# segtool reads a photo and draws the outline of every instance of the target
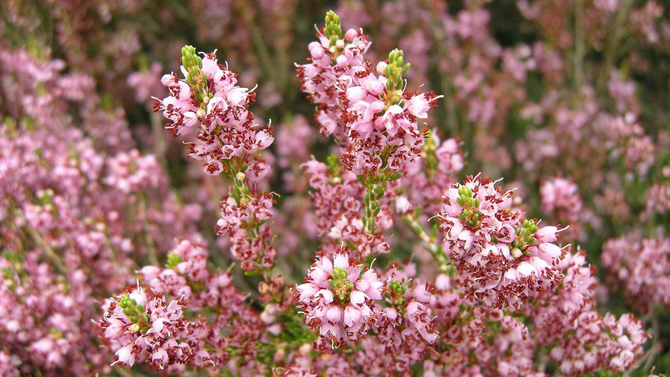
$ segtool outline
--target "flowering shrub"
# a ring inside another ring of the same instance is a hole
[[[288,376],[448,376],[651,375],[670,370],[666,336],[670,299],[670,155],[667,110],[669,76],[663,71],[670,48],[670,22],[658,2],[555,1],[507,2],[467,1],[458,4],[414,1],[340,1],[306,40],[315,5],[292,1],[190,0],[180,4],[51,1],[42,6],[9,0],[0,6],[0,307],[0,376],[117,375]],[[186,38],[223,51],[201,52],[182,42]]]

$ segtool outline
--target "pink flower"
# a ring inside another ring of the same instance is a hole
[[[135,354],[133,351],[134,346],[132,344],[128,344],[128,345],[121,347],[115,354],[117,358],[117,362],[128,365],[132,367],[135,361]]]
[[[427,112],[430,108],[430,104],[426,100],[424,95],[416,95],[411,98],[408,105],[408,110],[410,113],[418,118],[424,119],[427,118]]]
[[[373,300],[380,300],[383,284],[379,280],[377,271],[369,269],[363,271],[361,265],[353,265],[348,255],[340,251],[331,256],[319,251],[317,260],[311,267],[307,275],[305,283],[298,286],[297,291],[298,306],[305,311],[305,323],[312,328],[319,328],[320,338],[319,342],[323,345],[329,344],[342,345],[349,341],[357,342],[367,334],[372,313],[371,304]]]
[[[412,206],[408,199],[404,196],[400,196],[396,198],[396,211],[399,213],[403,214],[408,212],[412,210]]]
[[[265,149],[267,148],[273,143],[274,139],[269,133],[263,130],[263,131],[258,132],[256,135],[256,145],[257,145],[259,149]]]

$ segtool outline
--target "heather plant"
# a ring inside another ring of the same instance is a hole
[[[320,3],[288,1],[194,0],[178,3],[96,1],[28,3],[10,0],[0,5],[0,287],[0,375],[407,376],[655,375],[670,370],[668,351],[670,167],[667,64],[670,29],[663,7],[655,1],[520,1],[514,2],[338,1],[336,12],[323,10]]]

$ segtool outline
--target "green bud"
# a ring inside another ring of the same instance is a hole
[[[388,59],[390,64],[395,65],[395,62],[398,56],[398,49],[393,49],[389,54],[389,55]]]
[[[332,11],[328,11],[325,20],[326,27],[324,29],[324,33],[330,42],[330,47],[334,46],[338,40],[342,38],[342,30],[340,24],[340,20],[339,16]]]
[[[189,76],[193,77],[197,77],[198,75],[199,67],[193,66],[191,66],[189,70]]]
[[[197,57],[197,53],[194,47],[189,45],[187,45],[182,48],[182,65],[187,69],[194,65],[196,65],[202,61]]]
[[[336,167],[339,167],[339,158],[335,155],[329,155],[327,158],[327,165],[329,169],[332,169]]]
[[[175,268],[178,264],[182,262],[182,258],[179,256],[173,253],[169,253],[167,257],[167,261],[166,268],[170,269]]]

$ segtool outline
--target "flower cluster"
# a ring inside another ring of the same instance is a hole
[[[12,356],[5,361],[7,367],[14,367],[23,374],[31,374],[33,370],[43,370],[46,375],[56,376],[61,371],[84,374],[91,369],[102,366],[104,358],[94,352],[87,354],[83,349],[96,347],[89,334],[96,332],[91,322],[95,314],[93,306],[89,302],[92,288],[85,284],[87,278],[83,271],[79,270],[72,275],[81,286],[70,291],[68,286],[62,282],[63,278],[54,271],[48,264],[35,261],[37,255],[33,253],[30,260],[22,260],[17,253],[4,252],[0,260],[0,317],[2,321],[0,331],[4,353],[9,352]]]
[[[187,240],[181,240],[176,247],[167,254],[167,263],[165,268],[154,266],[145,266],[139,271],[143,280],[153,291],[163,294],[188,300],[190,309],[197,310],[204,307],[215,307],[220,305],[232,311],[242,311],[243,295],[232,286],[231,282],[232,278],[229,273],[222,273],[210,274],[207,265],[209,254],[204,244],[197,243]]]
[[[132,366],[136,361],[141,362],[148,361],[157,369],[165,369],[170,373],[183,372],[188,364],[200,368],[207,367],[216,368],[226,361],[225,343],[220,339],[219,330],[209,328],[204,320],[189,321],[183,315],[183,309],[189,303],[183,298],[168,303],[164,296],[138,286],[127,293],[106,304],[107,308],[101,323],[105,338],[118,345],[115,355],[115,362]]]
[[[335,243],[347,242],[354,247],[360,256],[364,257],[375,254],[384,254],[390,252],[390,246],[380,232],[373,234],[366,231],[366,225],[363,221],[366,209],[365,200],[360,200],[365,194],[364,188],[354,174],[350,172],[342,171],[337,165],[337,159],[333,156],[329,161],[328,165],[314,160],[305,164],[305,169],[309,177],[309,184],[314,190],[312,197],[315,212],[318,219],[317,225],[321,233],[326,236]],[[374,229],[381,231],[388,230],[393,224],[393,218],[388,206],[382,204],[374,219]]]
[[[424,353],[439,341],[439,333],[435,318],[435,304],[434,287],[428,283],[412,282],[403,271],[398,271],[398,265],[394,263],[384,274],[386,281],[382,304],[376,306],[377,317],[374,326],[375,336],[362,341],[364,353],[357,356],[357,362],[364,366],[364,372],[375,375],[383,372],[390,373],[410,373],[411,365],[421,362]]]
[[[217,234],[227,234],[230,238],[231,253],[237,258],[243,261],[242,267],[247,271],[255,270],[254,262],[259,262],[265,269],[273,266],[276,250],[269,244],[272,237],[270,228],[263,224],[273,216],[272,211],[272,194],[258,194],[254,197],[249,196],[248,192],[241,195],[238,201],[235,196],[225,196],[220,201],[221,217],[217,224]],[[237,179],[245,174],[240,174],[236,179],[236,189],[242,180]],[[251,233],[248,229],[256,229],[256,234]],[[243,186],[242,190],[247,189]]]
[[[444,336],[444,341],[451,346],[444,353],[445,359],[452,360],[453,366],[440,361],[429,361],[424,364],[430,376],[439,376],[451,370],[465,374],[475,374],[509,376],[526,375],[539,375],[532,364],[533,343],[527,327],[517,319],[496,309],[488,310],[480,308],[471,313],[471,319],[462,319],[450,326]],[[490,334],[497,333],[496,327],[500,329],[499,335],[489,341]]]
[[[149,374],[247,376],[517,376],[649,374],[667,364],[668,258],[670,152],[667,133],[664,58],[670,50],[670,22],[658,2],[520,0],[516,2],[338,1],[339,16],[330,10],[306,51],[291,48],[293,42],[311,40],[310,16],[297,1],[186,0],[181,7],[166,7],[153,2],[53,1],[47,6],[11,1],[0,4],[0,229],[0,376],[39,375]],[[226,63],[181,42],[185,39],[225,51]],[[460,177],[480,171],[507,178],[509,187],[479,176]],[[602,265],[607,286],[599,286],[595,270]],[[239,75],[227,66],[245,67]],[[175,71],[161,77],[164,66]],[[181,48],[180,60],[169,57]]]
[[[587,265],[584,253],[568,254],[559,266],[566,274],[561,287],[554,296],[541,300],[531,311],[536,327],[535,340],[539,346],[551,345],[550,357],[559,363],[558,368],[564,374],[580,375],[598,370],[609,370],[619,372],[629,369],[642,352],[642,347],[648,336],[644,331],[642,323],[631,314],[624,314],[618,319],[608,312],[603,318],[594,308],[594,292],[597,285],[595,278],[595,267]]]
[[[211,175],[217,175],[224,172],[230,175],[240,170],[243,165],[248,162],[249,156],[259,150],[265,149],[273,143],[272,127],[265,130],[259,130],[252,113],[248,111],[248,106],[255,101],[255,93],[237,85],[236,74],[219,65],[214,53],[200,58],[193,47],[187,46],[182,49],[182,64],[181,69],[185,79],[179,79],[175,73],[163,75],[161,82],[170,90],[170,95],[162,100],[157,100],[155,110],[162,110],[163,115],[174,123],[165,126],[175,136],[186,135],[195,130],[198,134],[196,139],[190,146],[190,157],[203,162],[206,172]]]
[[[141,156],[138,150],[134,149],[126,153],[120,153],[110,158],[107,163],[109,171],[109,175],[104,178],[104,183],[125,193],[145,191],[158,189],[162,182],[159,181],[161,177],[152,173],[160,168],[154,155]]]
[[[369,46],[368,37],[352,28],[343,35],[338,16],[331,12],[326,17],[326,26],[318,32],[319,42],[310,43],[311,63],[299,67],[298,72],[303,84],[302,89],[313,103],[321,105],[316,116],[324,135],[334,134],[340,146],[342,169],[346,172],[353,172],[365,187],[366,193],[362,217],[364,232],[377,233],[378,216],[385,207],[378,202],[384,195],[387,185],[391,182],[400,179],[410,163],[414,162],[421,154],[424,141],[428,135],[428,129],[419,127],[418,120],[427,118],[427,111],[434,106],[437,98],[432,92],[419,94],[406,92],[403,77],[409,70],[410,65],[404,61],[404,53],[396,49],[389,54],[388,60],[380,62],[374,68],[363,57]]]
[[[651,219],[655,216],[667,216],[670,212],[670,184],[666,183],[657,183],[650,187],[645,194],[645,211],[643,215],[646,220]]]
[[[541,208],[544,213],[549,215],[558,212],[569,212],[562,216],[556,215],[558,217],[564,217],[572,222],[576,220],[575,215],[579,214],[582,209],[582,202],[578,192],[576,185],[568,180],[560,178],[557,178],[544,182],[540,190],[541,194],[542,204]]]
[[[378,272],[372,269],[363,269],[359,263],[347,255],[345,250],[342,250],[331,256],[323,252],[317,253],[317,260],[310,268],[306,278],[306,283],[297,286],[297,306],[305,311],[305,322],[311,329],[319,328],[319,338],[322,346],[331,345],[341,347],[345,345],[347,341],[358,342],[367,335],[374,320],[374,314],[371,308],[375,299],[380,301],[383,283],[379,279]]]
[[[366,36],[352,29],[343,35],[337,15],[331,12],[326,17],[326,27],[317,34],[321,41],[310,44],[312,63],[301,66],[298,71],[303,81],[303,90],[315,104],[327,104],[318,111],[317,119],[324,135],[334,134],[342,146],[346,146],[342,158],[344,168],[358,175],[376,178],[380,174],[389,177],[414,160],[421,152],[425,134],[419,127],[417,120],[427,118],[427,110],[434,105],[435,97],[434,93],[413,94],[404,92],[402,75],[409,70],[409,63],[405,64],[403,52],[397,49],[391,52],[387,61],[380,62],[374,69],[362,58],[369,46]]]
[[[407,194],[396,199],[396,211],[402,214],[417,208],[421,208],[424,214],[435,214],[441,209],[441,198],[444,188],[450,187],[455,181],[454,175],[464,168],[464,158],[458,140],[452,139],[440,140],[435,132],[431,132],[431,137],[427,138],[423,147],[421,157],[408,166],[403,185],[406,189]]]
[[[658,305],[670,305],[670,296],[667,291],[670,286],[670,263],[667,258],[670,253],[670,240],[651,238],[643,239],[638,235],[633,234],[620,238],[608,240],[603,247],[601,258],[603,266],[615,283],[623,289],[626,299],[642,311],[647,311]]]
[[[349,138],[350,144],[343,156],[343,166],[357,174],[368,177],[380,174],[393,174],[402,170],[404,166],[415,160],[420,153],[426,134],[418,127],[418,119],[427,119],[427,112],[436,99],[434,93],[412,94],[404,93],[402,75],[408,71],[409,63],[405,64],[403,52],[396,49],[389,54],[388,63],[380,62],[376,67],[379,77],[369,70],[357,72],[354,76],[353,85],[347,89],[346,98],[343,102],[344,112],[343,117],[349,127]]]
[[[171,93],[166,99],[156,101],[155,111],[162,110],[164,116],[174,122],[165,126],[175,136],[186,135],[195,129],[198,133],[196,140],[190,144],[189,157],[203,161],[206,173],[217,176],[223,172],[234,180],[229,195],[220,199],[221,218],[217,224],[217,233],[229,235],[232,254],[242,261],[243,270],[260,273],[273,265],[276,251],[271,244],[272,235],[269,227],[265,224],[272,216],[273,194],[259,191],[258,184],[270,170],[265,161],[254,154],[269,147],[274,140],[272,136],[273,128],[259,129],[253,114],[248,109],[255,98],[255,93],[237,85],[237,74],[218,64],[214,53],[199,57],[192,46],[185,46],[182,50],[182,72],[185,78],[179,80],[174,73],[163,76],[161,80]]]
[[[95,92],[92,79],[80,74],[64,73],[63,61],[42,62],[23,51],[12,52],[0,47],[1,73],[0,88],[12,113],[4,113],[0,125],[0,231],[3,238],[0,259],[0,354],[9,356],[10,365],[22,375],[88,375],[102,372],[109,364],[108,352],[99,346],[98,330],[92,321],[100,316],[98,301],[133,282],[136,266],[158,258],[172,247],[174,237],[189,237],[195,234],[195,223],[200,217],[200,205],[182,204],[167,186],[168,179],[152,155],[143,156],[135,149],[121,109],[106,110]],[[100,130],[89,132],[92,122],[114,136],[101,138]]]
[[[525,301],[532,297],[545,296],[559,285],[562,273],[555,267],[565,254],[558,246],[552,243],[557,240],[557,228],[549,226],[540,228],[535,220],[524,219],[522,213],[511,208],[512,191],[505,192],[490,179],[477,177],[469,177],[463,185],[456,184],[444,194],[444,207],[439,216],[448,251],[459,273],[456,281],[470,303],[482,302],[496,308],[518,307]]]
[[[353,86],[356,73],[365,68],[365,60],[363,55],[371,45],[367,36],[354,29],[348,30],[343,37],[339,17],[333,12],[329,12],[326,17],[326,27],[318,32],[319,41],[311,42],[309,47],[311,63],[298,67],[298,73],[302,81],[302,91],[307,93],[311,102],[320,106],[317,117],[320,128],[320,132],[324,135],[335,135],[339,142],[346,144],[349,132],[348,125],[342,118],[344,112],[339,103],[342,96],[346,95],[348,89]]]
[[[16,360],[9,354],[5,350],[5,352],[0,353],[0,371],[3,376],[12,377],[19,377],[19,372],[16,368],[16,364],[18,364],[18,360]]]

